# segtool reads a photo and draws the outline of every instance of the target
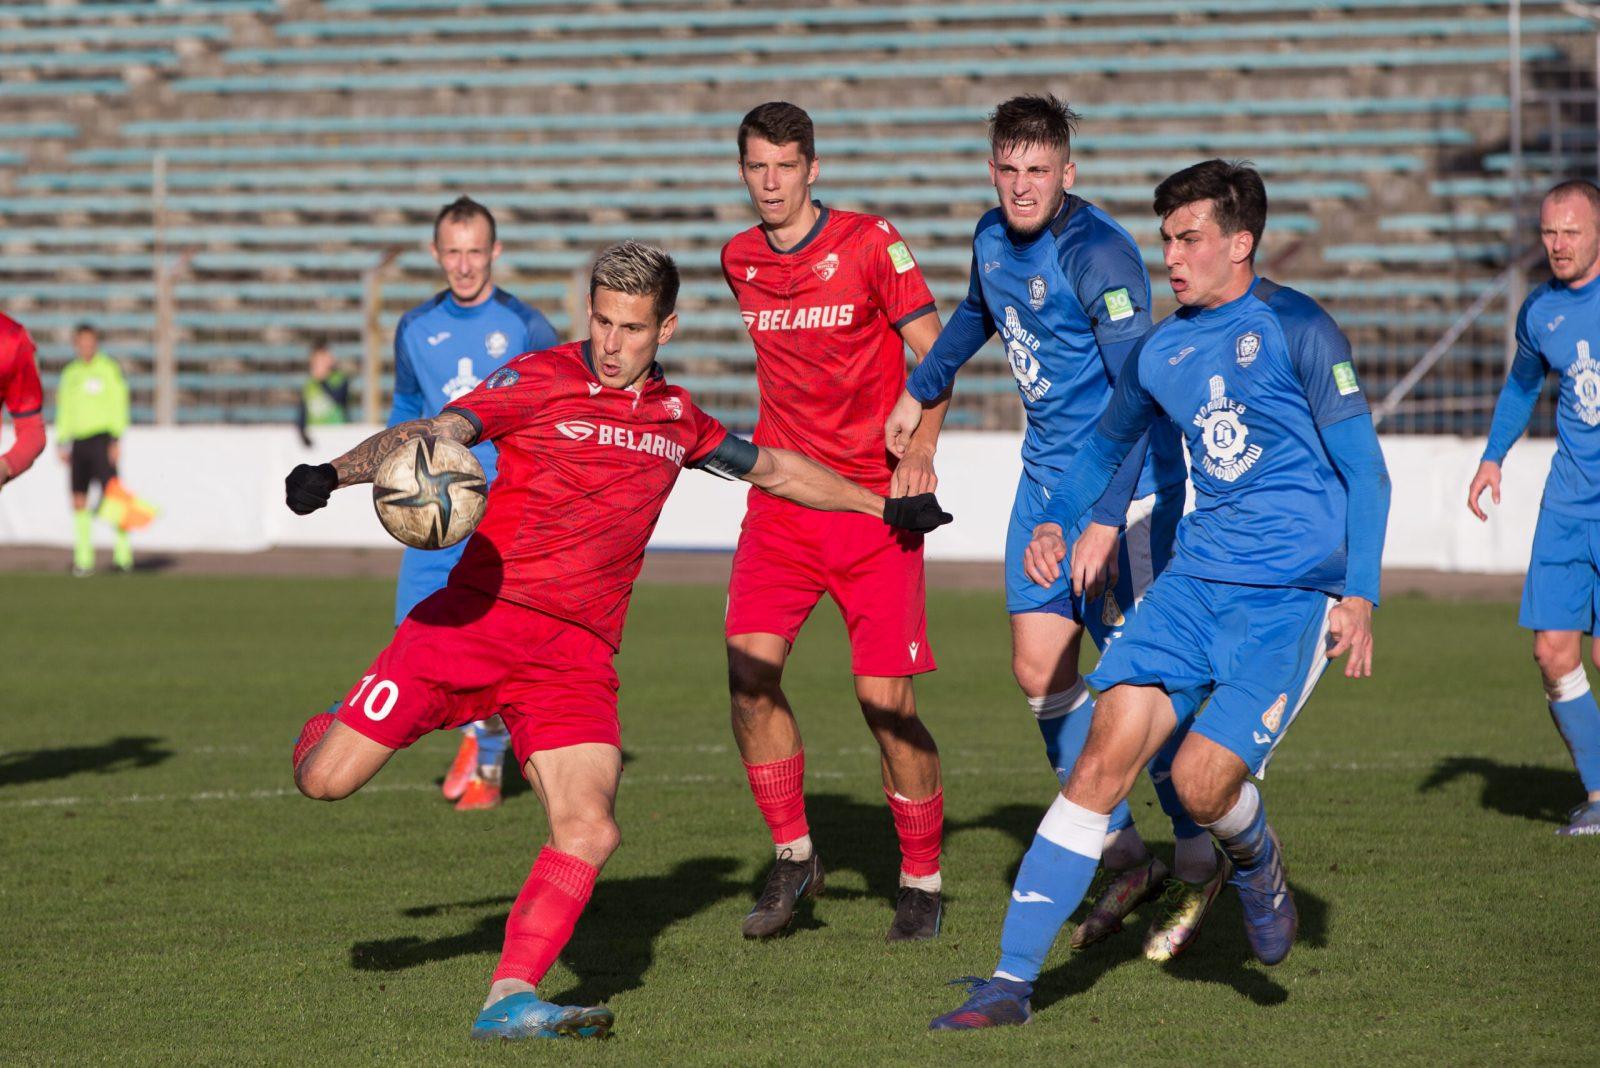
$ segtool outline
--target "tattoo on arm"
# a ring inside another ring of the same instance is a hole
[[[395,449],[408,442],[419,438],[436,437],[448,438],[470,446],[476,438],[476,430],[466,418],[453,412],[445,412],[437,417],[406,422],[379,432],[332,461],[339,478],[339,487],[371,482],[379,466]]]

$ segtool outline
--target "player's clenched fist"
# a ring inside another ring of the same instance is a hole
[[[1032,540],[1025,550],[1023,558],[1024,573],[1029,579],[1042,586],[1048,587],[1054,584],[1061,574],[1061,561],[1066,557],[1067,549],[1062,529],[1058,524],[1046,522],[1035,527]]]
[[[885,423],[885,446],[890,453],[897,457],[904,457],[913,435],[919,426],[923,416],[923,407],[921,402],[907,392],[903,392]]]
[[[308,514],[328,505],[331,494],[338,484],[338,476],[332,464],[313,466],[302,464],[296,466],[286,478],[286,503],[291,510],[300,515]]]
[[[912,496],[887,498],[884,505],[883,520],[890,526],[918,533],[926,533],[953,521],[953,516],[942,509],[933,493],[923,493]]]

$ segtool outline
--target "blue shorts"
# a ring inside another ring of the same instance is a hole
[[[1576,518],[1541,508],[1534,539],[1531,558],[1524,585],[1519,620],[1520,626],[1537,631],[1581,631],[1600,638],[1600,520]]]
[[[1262,777],[1272,754],[1326,669],[1329,614],[1338,600],[1323,592],[1298,588],[1249,586],[1215,582],[1169,573],[1153,583],[1136,614],[1087,680],[1099,692],[1121,683],[1162,686],[1169,694],[1192,689],[1211,698],[1191,724],[1180,721],[1178,730],[1191,729],[1239,756],[1253,776]],[[1200,707],[1197,700],[1183,702],[1184,709]]]
[[[1185,487],[1182,483],[1131,502],[1127,526],[1119,545],[1118,560],[1119,578],[1114,588],[1092,602],[1072,592],[1068,567],[1071,547],[1090,522],[1086,515],[1066,537],[1069,555],[1062,563],[1062,576],[1049,588],[1037,585],[1023,572],[1023,556],[1036,526],[1044,520],[1049,491],[1024,471],[1019,481],[1007,533],[1005,567],[1007,609],[1010,614],[1042,612],[1060,615],[1086,626],[1097,647],[1104,648],[1108,640],[1118,634],[1153,581],[1164,570],[1171,557],[1176,528],[1184,507]]]
[[[450,572],[464,553],[468,538],[451,547],[435,550],[424,550],[407,547],[404,551],[397,584],[395,608],[395,627],[399,626],[415,605],[445,586]]]

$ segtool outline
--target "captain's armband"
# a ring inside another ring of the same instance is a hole
[[[759,447],[728,432],[720,444],[710,453],[690,466],[731,481],[741,479],[753,469],[759,456]]]

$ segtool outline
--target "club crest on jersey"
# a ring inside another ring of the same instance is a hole
[[[486,388],[501,388],[515,384],[520,378],[520,372],[511,368],[507,367],[494,372],[485,383]]]
[[[747,266],[745,273],[745,277],[747,282],[752,280],[757,276],[758,268],[754,266]]]
[[[503,357],[509,349],[509,341],[505,334],[498,331],[493,331],[485,339],[485,347],[489,356],[496,359]]]
[[[1262,714],[1261,721],[1263,726],[1269,732],[1275,733],[1279,730],[1287,704],[1287,694],[1280,693],[1273,705]]]
[[[1242,418],[1248,407],[1227,399],[1224,379],[1220,376],[1212,376],[1209,381],[1209,400],[1201,408],[1192,421],[1200,430],[1206,455],[1201,460],[1203,468],[1212,478],[1231,483],[1241,477],[1259,460],[1263,451],[1260,445],[1247,444],[1249,430]]]
[[[1052,383],[1040,375],[1041,368],[1036,354],[1040,344],[1039,339],[1021,325],[1019,316],[1013,307],[1007,306],[1001,330],[1006,346],[1007,357],[1020,391],[1026,400],[1037,401],[1046,394]]]
[[[678,420],[682,417],[683,411],[681,400],[676,397],[666,397],[662,403],[668,418],[674,421]]]
[[[1236,358],[1238,366],[1242,368],[1247,368],[1255,362],[1261,346],[1261,336],[1254,332],[1249,332],[1236,338]]]
[[[821,280],[825,282],[831,279],[837,271],[840,265],[839,257],[835,252],[830,254],[811,266],[813,270]]]
[[[476,377],[470,357],[460,357],[457,364],[457,374],[442,386],[442,391],[449,400],[459,399],[476,388],[480,380]]]
[[[1101,617],[1103,625],[1112,628],[1120,628],[1126,624],[1126,618],[1117,600],[1113,590],[1109,589],[1104,592]]]
[[[563,435],[571,440],[580,441],[586,440],[594,435],[596,428],[594,424],[578,420],[570,420],[556,424],[556,429]]]
[[[1592,358],[1588,340],[1578,340],[1577,345],[1578,357],[1566,372],[1573,380],[1574,406],[1580,419],[1589,427],[1600,425],[1600,363]]]
[[[1042,308],[1046,300],[1048,292],[1046,280],[1042,275],[1035,275],[1028,280],[1029,304],[1032,309],[1037,310]]]

